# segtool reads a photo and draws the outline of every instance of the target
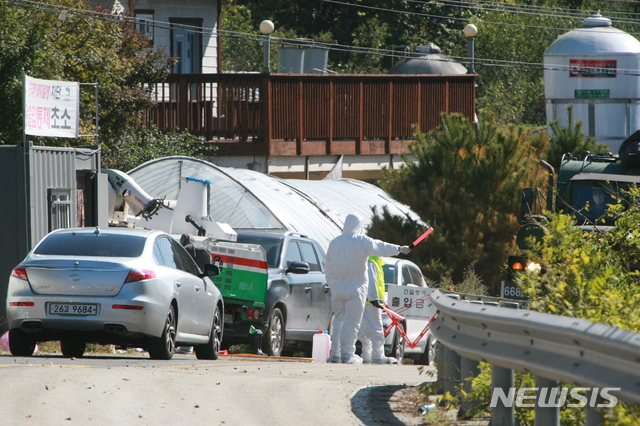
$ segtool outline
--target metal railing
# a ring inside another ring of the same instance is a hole
[[[501,395],[509,395],[514,389],[513,370],[533,373],[538,388],[552,388],[562,383],[593,389],[612,388],[610,395],[631,404],[640,404],[640,334],[614,327],[585,320],[547,314],[524,309],[510,309],[501,305],[512,301],[493,301],[488,304],[461,300],[454,295],[436,290],[430,297],[439,313],[431,329],[441,346],[438,368],[439,381],[442,380],[442,390],[451,392],[468,378],[478,374],[478,361],[492,364],[492,393],[498,389]],[[536,425],[559,425],[559,407],[552,403],[540,403],[537,393],[534,399]],[[491,425],[515,425],[514,406],[498,398],[491,417]],[[585,405],[587,426],[601,424],[604,418],[603,410],[590,404]],[[596,400],[597,396],[589,398],[589,402]]]

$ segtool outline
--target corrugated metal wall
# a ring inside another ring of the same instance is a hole
[[[76,177],[75,160],[76,154],[73,150],[42,147],[33,147],[30,156],[30,180],[31,202],[30,210],[31,222],[31,244],[34,245],[49,232],[49,212],[48,189],[70,189],[72,206],[76,206]],[[71,215],[71,225],[76,226],[76,211],[72,208]]]

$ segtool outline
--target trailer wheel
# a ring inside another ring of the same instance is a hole
[[[284,347],[285,329],[285,322],[283,314],[279,308],[274,308],[270,316],[269,325],[263,338],[263,352],[269,356],[281,356]]]

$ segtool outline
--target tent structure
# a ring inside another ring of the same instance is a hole
[[[209,214],[216,221],[228,224],[237,231],[257,229],[290,231],[306,235],[317,240],[325,250],[331,240],[340,234],[346,216],[350,213],[358,213],[367,225],[371,222],[374,207],[380,213],[384,207],[392,214],[423,223],[417,214],[403,204],[396,201],[378,187],[358,180],[346,179],[308,181],[304,180],[286,180],[250,170],[218,167],[208,162],[188,157],[172,156],[149,161],[127,172],[150,196],[177,199],[181,178],[190,177],[210,181]]]

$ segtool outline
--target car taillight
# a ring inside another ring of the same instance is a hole
[[[260,311],[258,308],[254,309],[247,308],[245,312],[246,318],[249,319],[255,319],[255,320],[259,319],[260,315]]]
[[[9,302],[9,306],[18,306],[16,307],[23,306],[34,306],[34,302]]]
[[[125,305],[116,304],[112,305],[113,310],[114,309],[133,310],[142,310],[143,308],[143,306],[131,305]]]
[[[20,279],[27,281],[28,281],[28,278],[26,270],[24,267],[17,267],[12,270],[11,276]]]
[[[150,270],[140,270],[132,269],[125,280],[125,284],[126,283],[141,281],[156,278],[155,272]]]

